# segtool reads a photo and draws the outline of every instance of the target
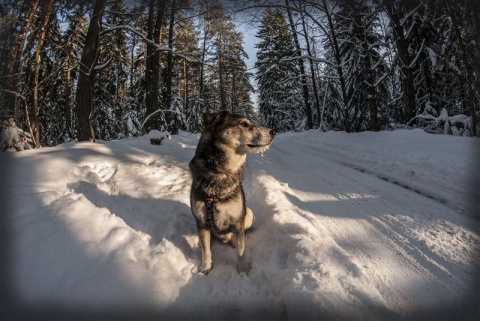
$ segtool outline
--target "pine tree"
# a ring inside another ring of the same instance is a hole
[[[301,90],[297,79],[300,73],[298,65],[292,57],[295,57],[296,53],[287,22],[282,12],[278,10],[267,9],[262,17],[261,24],[257,34],[261,41],[256,45],[257,50],[257,60],[255,67],[257,68],[256,77],[259,93],[259,102],[260,114],[263,124],[278,131],[289,131],[299,129],[304,116],[302,104]]]
[[[316,84],[318,83],[317,74],[315,70],[315,64],[313,60],[313,56],[312,45],[314,42],[314,38],[311,39],[309,33],[309,29],[306,22],[305,12],[304,10],[306,6],[303,3],[303,11],[300,12],[301,18],[301,22],[303,35],[306,47],[308,57],[312,90],[309,92],[313,92],[313,104],[315,108],[312,112],[312,122],[317,128],[320,127],[321,117],[320,99],[319,92],[319,86]]]
[[[411,40],[416,31],[417,25],[414,16],[415,12],[421,8],[422,4],[415,1],[403,0],[397,0],[393,1],[387,0],[381,0],[382,6],[390,20],[391,28],[390,34],[398,57],[397,61],[399,65],[402,88],[402,99],[404,107],[402,120],[406,122],[410,121],[418,112],[416,103],[415,86],[415,72],[414,65],[420,54],[419,50],[423,50],[423,43],[413,42]]]
[[[103,33],[102,34],[99,45],[98,61],[96,66],[97,80],[94,86],[94,98],[95,106],[93,116],[94,128],[96,135],[99,139],[107,140],[116,139],[122,131],[122,119],[124,115],[127,81],[129,68],[129,64],[126,43],[126,34],[125,30],[119,29]],[[110,5],[109,10],[105,14],[103,18],[103,22],[106,27],[126,24],[125,19],[125,9],[121,2],[115,2]]]
[[[381,56],[378,50],[378,44],[382,42],[378,33],[378,18],[374,10],[368,2],[357,0],[343,0],[339,2],[340,9],[333,15],[338,38],[340,39],[339,44],[340,56],[343,63],[342,67],[345,73],[346,89],[348,98],[347,113],[348,121],[353,131],[362,131],[367,129],[376,131],[380,129],[378,115],[380,107],[377,96],[382,78],[385,75]]]
[[[167,0],[149,0],[147,26],[147,38],[149,41],[146,46],[145,69],[144,83],[146,92],[146,96],[145,100],[146,104],[146,121],[144,130],[148,131],[152,129],[159,129],[165,123],[164,114],[161,110],[160,101],[160,53],[155,46],[160,44],[161,38],[161,32],[165,15]]]
[[[472,122],[471,127],[472,135],[477,137],[479,128],[478,120],[480,105],[480,83],[479,79],[480,68],[478,65],[480,58],[480,44],[478,43],[480,30],[480,15],[478,10],[473,10],[467,11],[468,7],[457,4],[451,4],[447,2],[447,11],[451,21],[451,25],[454,32],[459,50],[460,58],[459,64],[463,72],[466,96],[466,106],[465,110],[469,112]],[[476,9],[479,9],[478,3],[474,4],[466,3]],[[467,21],[463,21],[461,17],[465,17]]]
[[[69,24],[65,32],[61,37],[61,44],[59,52],[56,58],[60,66],[60,70],[63,74],[60,78],[59,90],[60,96],[58,103],[59,105],[58,112],[64,115],[64,131],[61,138],[63,142],[70,142],[75,136],[75,119],[74,114],[75,92],[75,84],[78,78],[79,69],[78,58],[80,55],[81,41],[85,38],[87,27],[87,22],[84,15],[85,5],[79,5],[76,7],[72,7],[70,12],[67,12],[64,18]]]
[[[299,65],[301,85],[302,89],[305,108],[306,122],[305,129],[311,129],[313,126],[312,113],[310,101],[310,97],[308,87],[307,77],[305,72],[304,59],[299,57],[303,56],[302,55],[302,50],[298,38],[297,32],[297,28],[293,20],[291,9],[289,5],[289,1],[285,0],[286,9],[289,23],[291,29],[292,37],[295,45],[298,67]]]
[[[22,56],[24,53],[28,35],[31,31],[35,18],[40,0],[24,0],[17,8],[17,4],[1,4],[1,12],[6,15],[2,19],[2,31],[5,37],[2,37],[2,56],[6,54],[6,59],[1,62],[5,64],[5,72],[6,78],[2,79],[2,85],[3,89],[1,94],[3,104],[6,108],[5,117],[15,117],[18,121],[21,117],[27,121],[30,132],[33,132],[28,119],[28,113],[26,108],[22,108],[17,105],[17,97],[21,97],[23,93],[18,91],[21,80],[18,76],[21,74]],[[23,102],[22,106],[26,105],[25,97],[23,97]]]
[[[252,104],[249,98],[253,88],[249,82],[250,75],[247,71],[245,60],[248,57],[243,48],[243,34],[237,31],[236,26],[228,15],[219,18],[214,25],[217,30],[213,39],[215,51],[213,57],[213,61],[217,67],[216,73],[218,74],[219,82],[219,91],[220,109],[243,115],[251,115]]]
[[[175,40],[174,49],[182,56],[178,56],[175,60],[175,73],[178,75],[176,87],[178,88],[178,95],[183,104],[183,112],[185,116],[185,128],[181,129],[193,132],[197,132],[201,130],[201,110],[198,110],[200,97],[199,94],[199,86],[200,64],[198,61],[201,55],[199,45],[199,33],[195,31],[194,23],[191,19],[187,19],[181,11],[178,14],[178,25],[175,31]]]
[[[77,124],[77,130],[76,135],[78,141],[85,141],[90,139],[95,142],[95,135],[93,125],[93,86],[95,82],[95,68],[98,58],[98,46],[101,28],[101,21],[104,9],[106,5],[106,0],[96,0],[82,52],[80,63],[79,77],[76,94]]]
[[[38,92],[39,100],[39,117],[41,132],[41,146],[53,146],[65,142],[64,138],[67,131],[65,100],[65,96],[66,82],[64,70],[66,61],[63,56],[65,45],[59,21],[57,15],[52,17],[45,40],[44,49],[42,50],[40,72],[41,85]]]

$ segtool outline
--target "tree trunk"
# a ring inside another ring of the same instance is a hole
[[[235,103],[236,101],[238,106],[238,104],[236,88],[236,78],[235,71],[237,66],[234,66],[234,68],[232,68],[232,85],[231,104],[231,109],[232,113],[237,112],[237,108],[235,107]]]
[[[171,7],[171,11],[169,27],[168,42],[168,47],[169,49],[167,57],[167,66],[166,83],[166,87],[165,106],[168,111],[171,106],[172,93],[173,71],[173,43],[175,15],[175,0],[172,0]]]
[[[405,108],[405,116],[404,120],[407,124],[412,118],[416,116],[416,104],[415,97],[414,74],[410,67],[412,59],[409,53],[409,46],[408,41],[405,37],[404,31],[400,21],[400,18],[394,7],[394,3],[389,0],[384,0],[383,5],[388,14],[392,24],[394,32],[395,43],[400,61],[400,67],[403,75],[402,80]]]
[[[130,53],[130,62],[131,60],[130,69],[130,81],[131,87],[135,85],[137,78],[134,76],[136,75],[135,68],[135,52],[137,44],[137,36],[138,35],[134,34],[132,36],[132,43]],[[138,106],[138,104],[134,104],[137,106]]]
[[[209,11],[208,4],[208,0],[204,0],[206,8],[205,7],[204,28],[204,35],[202,47],[202,55],[200,68],[199,91],[199,96],[202,101],[205,98],[203,97],[204,91],[204,68],[206,52],[207,40],[208,36],[210,32],[210,23],[208,15]]]
[[[227,108],[225,100],[224,82],[224,78],[223,57],[223,50],[222,37],[222,33],[223,32],[219,31],[220,42],[218,48],[218,52],[219,60],[218,65],[219,63],[219,73],[218,78],[219,76],[220,102],[221,106],[220,107],[221,110],[226,110]]]
[[[75,52],[75,46],[71,38],[66,45],[66,61],[67,63],[65,73],[66,84],[65,85],[65,104],[64,108],[66,124],[66,134],[69,139],[73,138],[72,117],[72,88],[73,84],[72,77],[72,71],[76,65]],[[74,37],[77,32],[80,22],[80,16],[82,15],[82,11],[79,6],[77,10],[76,16],[73,24],[71,37]]]
[[[368,89],[368,97],[369,115],[370,115],[368,127],[370,131],[379,131],[378,113],[377,98],[377,92],[375,86],[375,77],[372,68],[371,56],[367,39],[367,34],[365,28],[365,24],[359,15],[355,15],[354,19],[356,26],[358,29],[358,34],[362,40],[362,44],[363,54],[365,57],[365,75],[367,83]],[[354,12],[351,13],[355,14]]]
[[[189,86],[188,67],[187,62],[184,58],[183,62],[184,80],[184,105],[185,111],[184,109],[185,114],[188,114],[188,112],[187,112],[190,107],[189,100]]]
[[[368,49],[368,45],[365,40],[362,45],[366,59],[365,60],[365,67],[368,90],[368,95],[369,113],[370,117],[368,126],[370,131],[376,131],[376,132],[380,130],[378,120],[378,116],[377,95],[375,85],[375,79],[369,54]]]
[[[344,129],[347,133],[351,131],[349,119],[349,109],[348,96],[346,90],[346,86],[345,82],[340,54],[335,28],[333,22],[332,15],[333,13],[328,11],[327,6],[326,0],[323,0],[323,3],[325,10],[326,15],[331,33],[331,42],[332,48],[334,52],[334,56],[336,65],[337,73],[338,74],[341,88],[342,99],[343,105],[344,125]]]
[[[171,111],[172,92],[173,72],[173,51],[174,33],[175,13],[176,7],[175,9],[176,1],[172,0],[171,3],[171,10],[169,27],[168,40],[168,45],[169,49],[167,57],[167,65],[166,84],[165,107],[167,111],[166,118],[168,123],[171,127],[167,129],[173,134],[178,134],[178,124],[176,124],[176,116],[174,120],[173,112],[168,112],[169,110]],[[172,125],[172,119],[174,123]]]
[[[13,57],[9,64],[7,66],[7,74],[6,87],[7,95],[5,95],[5,105],[8,117],[15,117],[15,107],[16,95],[11,93],[17,92],[18,80],[18,73],[19,73],[21,57],[24,50],[27,35],[31,25],[33,21],[39,4],[39,0],[36,0],[32,2],[24,23],[18,37],[17,44]],[[25,114],[26,119],[30,115]],[[26,4],[30,1],[25,1]]]
[[[66,82],[65,87],[66,85],[65,98],[65,111],[66,129],[66,133],[68,137],[71,137],[71,127],[72,122],[71,111],[71,71],[72,69],[70,65],[70,62],[68,61],[66,72]]]
[[[159,65],[159,57],[160,57],[158,49],[153,44],[147,43],[147,53],[145,74],[146,90],[146,113],[147,117],[157,111],[159,107],[159,86],[160,82]],[[149,7],[148,30],[147,38],[155,44],[160,45],[161,28],[165,13],[166,0],[150,0]],[[160,124],[158,114],[148,119],[145,125],[145,130],[148,131],[152,129],[158,129]],[[158,2],[157,7],[156,18],[155,15],[155,1]]]
[[[315,106],[317,114],[317,120],[316,124],[318,128],[320,125],[320,106],[318,90],[316,80],[316,74],[314,68],[314,64],[312,60],[312,54],[310,44],[310,40],[308,36],[308,33],[305,22],[305,18],[303,14],[301,16],[302,21],[302,25],[305,39],[307,51],[308,56],[310,57],[309,60],[310,71],[312,79],[312,84],[314,93],[315,101]]]
[[[155,49],[153,45],[147,42],[146,55],[145,82],[146,90],[146,116],[151,115],[155,110],[157,104],[156,103],[153,86],[153,72],[152,67],[153,61],[153,57]],[[147,23],[147,39],[153,42],[154,38],[153,33],[154,35],[155,5],[155,0],[150,0],[149,5],[149,11]],[[150,124],[146,125],[147,132],[151,129]]]
[[[39,81],[41,62],[41,53],[45,40],[47,28],[53,9],[54,0],[49,0],[45,5],[42,15],[41,27],[35,55],[34,79],[33,92],[33,109],[30,115],[30,121],[35,138],[35,148],[40,148],[41,146],[40,142],[41,138],[39,116]]]
[[[302,87],[304,100],[305,104],[305,108],[307,120],[306,129],[310,129],[313,128],[312,115],[311,106],[309,101],[309,97],[308,86],[306,77],[305,72],[304,62],[303,58],[300,58],[302,56],[301,49],[298,38],[297,33],[290,9],[288,0],[284,0],[287,8],[287,13],[294,43],[296,48],[296,53],[299,58],[298,58],[299,65],[301,74]]]
[[[85,141],[91,139],[94,143],[95,137],[93,127],[93,89],[95,70],[94,70],[98,57],[98,52],[99,38],[101,26],[101,18],[106,4],[106,0],[96,0],[85,41],[81,58],[79,76],[76,95],[77,107],[77,141]]]

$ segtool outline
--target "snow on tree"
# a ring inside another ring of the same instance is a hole
[[[261,120],[264,125],[281,132],[301,129],[304,116],[303,99],[301,94],[301,90],[298,78],[300,72],[297,64],[295,60],[296,52],[286,19],[281,10],[275,10],[267,9],[262,16],[261,25],[257,33],[257,37],[260,38],[260,42],[256,45],[257,50],[257,60],[255,64],[257,70],[255,78],[257,82],[259,95],[259,104]]]
[[[424,129],[426,132],[436,134],[442,134],[458,136],[464,136],[471,137],[473,132],[472,123],[471,118],[465,115],[461,115],[448,116],[448,112],[444,107],[440,113],[438,117],[433,116],[425,111],[412,119],[408,124],[409,126],[418,127]]]
[[[436,133],[478,136],[480,109],[480,31],[480,2],[471,0],[456,2],[437,0],[357,0],[281,1],[262,11],[255,76],[248,71],[242,33],[236,25],[238,16],[229,16],[222,0],[185,1],[145,0],[129,3],[125,1],[97,1],[22,0],[2,2],[0,8],[0,72],[0,101],[3,119],[13,118],[19,129],[33,134],[32,140],[38,146],[52,146],[75,139],[84,140],[95,138],[112,139],[138,136],[150,128],[199,132],[203,127],[201,116],[202,112],[223,109],[247,116],[279,131],[303,130],[312,127],[350,131],[375,130],[410,124]],[[88,63],[81,60],[83,49],[99,44]],[[89,23],[98,28],[98,37],[87,37]],[[252,92],[258,88],[258,111],[252,99]],[[310,62],[301,69],[300,61]],[[253,76],[258,86],[252,87]],[[94,4],[100,5],[94,13]]]
[[[122,112],[121,121],[122,133],[121,131],[118,135],[119,138],[130,138],[138,136],[140,133],[141,125],[138,109],[136,106],[135,100],[128,96],[125,102],[125,107]]]
[[[378,32],[378,17],[373,6],[368,2],[357,0],[341,0],[339,4],[339,10],[333,15],[339,46],[339,52],[345,79],[345,87],[348,98],[345,116],[348,117],[348,122],[352,131],[358,131],[369,130],[378,131],[380,127],[378,116],[380,107],[378,97],[379,91],[385,90],[381,83],[384,73],[384,64],[378,48],[382,41]]]
[[[35,145],[30,134],[24,131],[20,128],[18,128],[13,118],[9,118],[0,122],[0,128],[1,132],[0,139],[0,150],[4,151],[13,149],[17,151],[21,151],[25,149],[32,149]]]

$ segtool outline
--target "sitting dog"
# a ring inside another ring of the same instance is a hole
[[[276,132],[268,128],[254,126],[249,120],[242,116],[233,114],[224,111],[220,112],[203,114],[203,120],[205,128],[199,140],[195,154],[189,165],[192,176],[192,182],[190,198],[192,214],[195,218],[202,252],[202,261],[198,271],[206,275],[212,270],[211,241],[211,234],[225,243],[230,242],[236,248],[237,258],[237,269],[239,273],[244,272],[248,274],[252,265],[245,260],[245,231],[252,226],[254,215],[250,208],[246,207],[242,183],[244,176],[244,167],[246,160],[246,154],[250,152],[261,152],[270,147]]]

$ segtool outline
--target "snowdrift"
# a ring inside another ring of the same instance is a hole
[[[118,317],[195,320],[208,319],[229,320],[410,319],[415,318],[466,319],[478,317],[478,273],[480,265],[480,225],[473,209],[479,209],[475,150],[478,139],[424,134],[421,130],[374,133],[310,132],[279,135],[265,155],[249,155],[244,186],[248,204],[257,215],[253,230],[247,234],[246,245],[253,267],[248,278],[236,272],[234,251],[228,246],[213,242],[214,270],[207,276],[197,273],[201,255],[189,203],[190,177],[187,164],[194,154],[198,136],[184,132],[165,140],[158,147],[148,141],[155,133],[137,139],[91,143],[71,143],[52,148],[0,154],[2,187],[0,191],[8,257],[6,266],[10,303],[2,312],[9,318],[54,319],[61,315],[62,319]]]

